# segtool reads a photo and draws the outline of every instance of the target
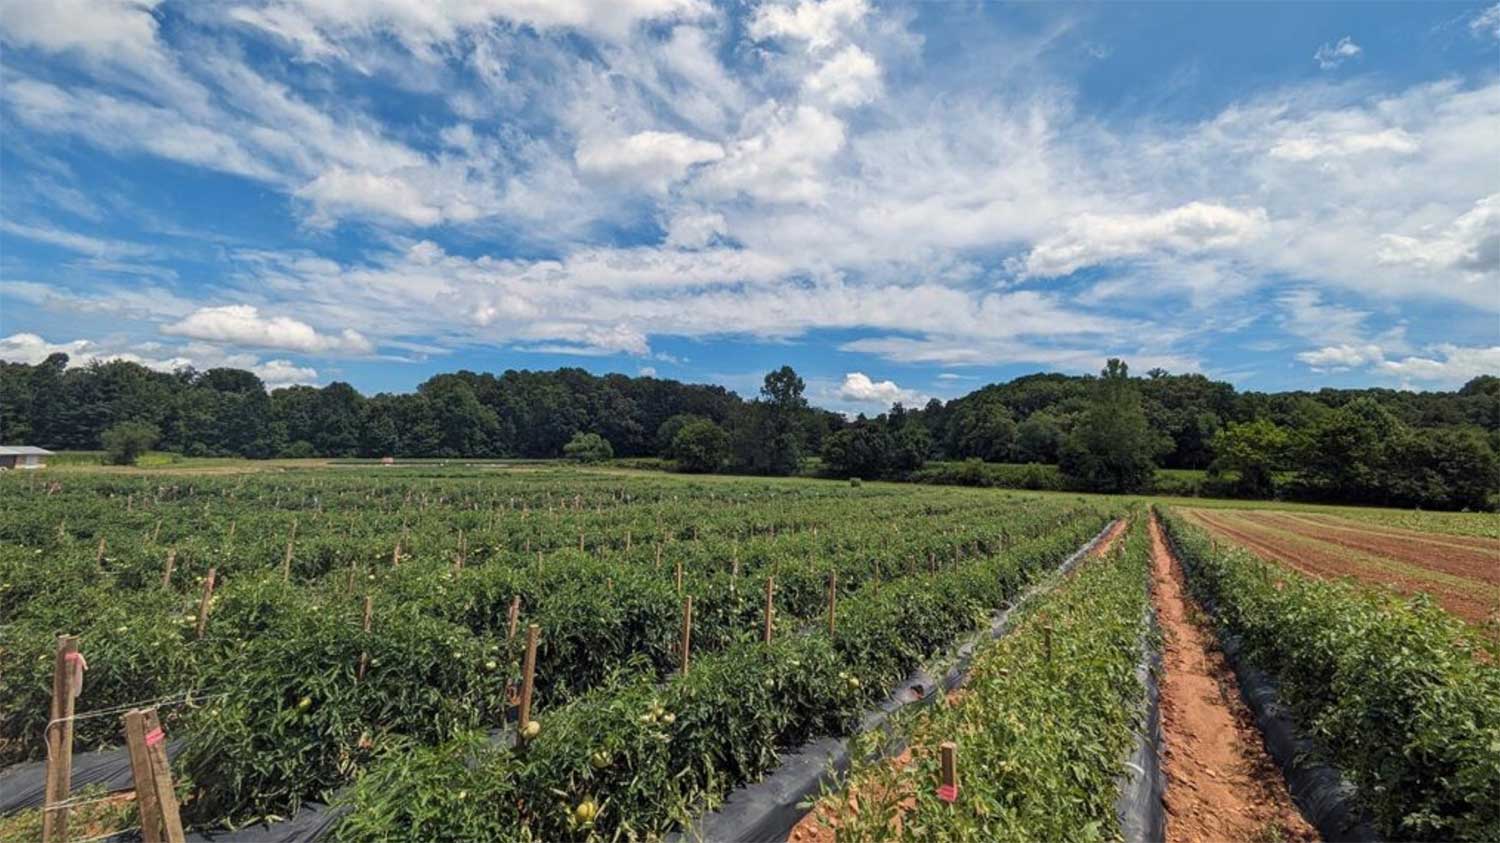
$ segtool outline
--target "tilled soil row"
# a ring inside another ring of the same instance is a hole
[[[1203,613],[1188,593],[1181,565],[1172,554],[1153,515],[1150,525],[1152,544],[1152,597],[1163,636],[1163,658],[1160,682],[1167,841],[1313,841],[1319,837],[1297,809],[1280,772],[1268,754],[1251,712],[1242,700],[1232,672]]]

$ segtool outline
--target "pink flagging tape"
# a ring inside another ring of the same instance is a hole
[[[147,746],[153,746],[165,740],[165,735],[162,728],[157,727],[146,734],[145,739]]]
[[[74,651],[64,655],[66,663],[72,667],[72,695],[75,699],[82,692],[84,671],[88,668],[86,660],[81,652]]]
[[[958,785],[940,785],[937,790],[937,794],[940,800],[951,803],[956,802],[958,791]]]

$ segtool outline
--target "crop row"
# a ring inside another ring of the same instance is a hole
[[[923,660],[981,622],[989,613],[1086,541],[1108,520],[1102,513],[1076,520],[1045,535],[954,569],[918,571],[857,594],[841,605],[836,633],[821,627],[771,643],[737,642],[694,662],[691,671],[660,683],[639,674],[624,675],[540,716],[541,735],[516,750],[473,733],[433,748],[394,741],[358,780],[348,802],[353,809],[337,832],[342,840],[381,840],[403,835],[428,840],[578,839],[587,835],[641,837],[664,833],[775,766],[779,752],[819,735],[848,732],[863,709]]]
[[[898,718],[889,731],[873,733],[856,746],[855,761],[840,790],[817,803],[818,822],[836,827],[839,841],[889,840],[901,828],[903,839],[997,841],[1119,839],[1115,806],[1117,786],[1139,716],[1142,686],[1134,672],[1141,656],[1149,543],[1143,519],[1138,519],[1107,556],[1089,561],[1050,592],[1028,603],[1005,637],[980,648],[960,692],[920,711]],[[958,791],[953,802],[939,796],[940,743],[956,743]],[[897,761],[885,760],[878,751],[893,735],[903,740],[910,752]]]
[[[1244,657],[1278,681],[1280,698],[1295,712],[1301,729],[1325,748],[1331,762],[1353,780],[1381,833],[1395,839],[1500,839],[1500,673],[1500,668],[1476,643],[1464,625],[1421,596],[1406,601],[1348,583],[1316,580],[1262,561],[1240,548],[1216,545],[1201,531],[1168,511],[1162,521],[1198,598],[1215,607],[1218,624],[1242,642]]]

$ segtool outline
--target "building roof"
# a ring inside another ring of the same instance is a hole
[[[0,456],[52,455],[54,453],[45,449],[33,446],[14,446],[0,445]]]

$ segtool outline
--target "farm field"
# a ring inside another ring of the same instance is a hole
[[[215,828],[289,815],[312,802],[344,800],[355,809],[338,828],[346,839],[380,839],[433,822],[432,837],[509,837],[528,827],[554,839],[589,830],[664,832],[775,764],[779,752],[820,734],[841,733],[882,691],[1098,533],[1122,508],[1112,499],[818,482],[652,476],[534,466],[514,471],[423,466],[393,469],[338,468],[245,474],[75,473],[0,477],[0,554],[0,764],[41,760],[57,633],[74,634],[89,663],[79,713],[157,701],[167,733],[183,742],[172,768],[184,791],[183,815],[192,827]],[[540,631],[530,718],[538,724],[523,757],[509,749],[528,626]],[[456,810],[418,819],[406,810],[488,787],[504,790],[513,809],[490,816]],[[121,745],[119,721],[103,715],[77,721],[73,745],[79,753]],[[682,654],[687,600],[691,600],[690,665]],[[448,777],[472,774],[484,781],[448,789]],[[560,806],[555,791],[578,795]],[[412,780],[424,768],[437,779]]]
[[[1353,577],[1364,582],[1392,588],[1404,594],[1429,593],[1445,609],[1474,624],[1493,626],[1500,622],[1500,539],[1411,529],[1321,512],[1182,507],[1181,511],[1189,520],[1204,527],[1216,536],[1242,545],[1264,557],[1317,577]],[[1479,522],[1495,516],[1475,515],[1469,517]]]

